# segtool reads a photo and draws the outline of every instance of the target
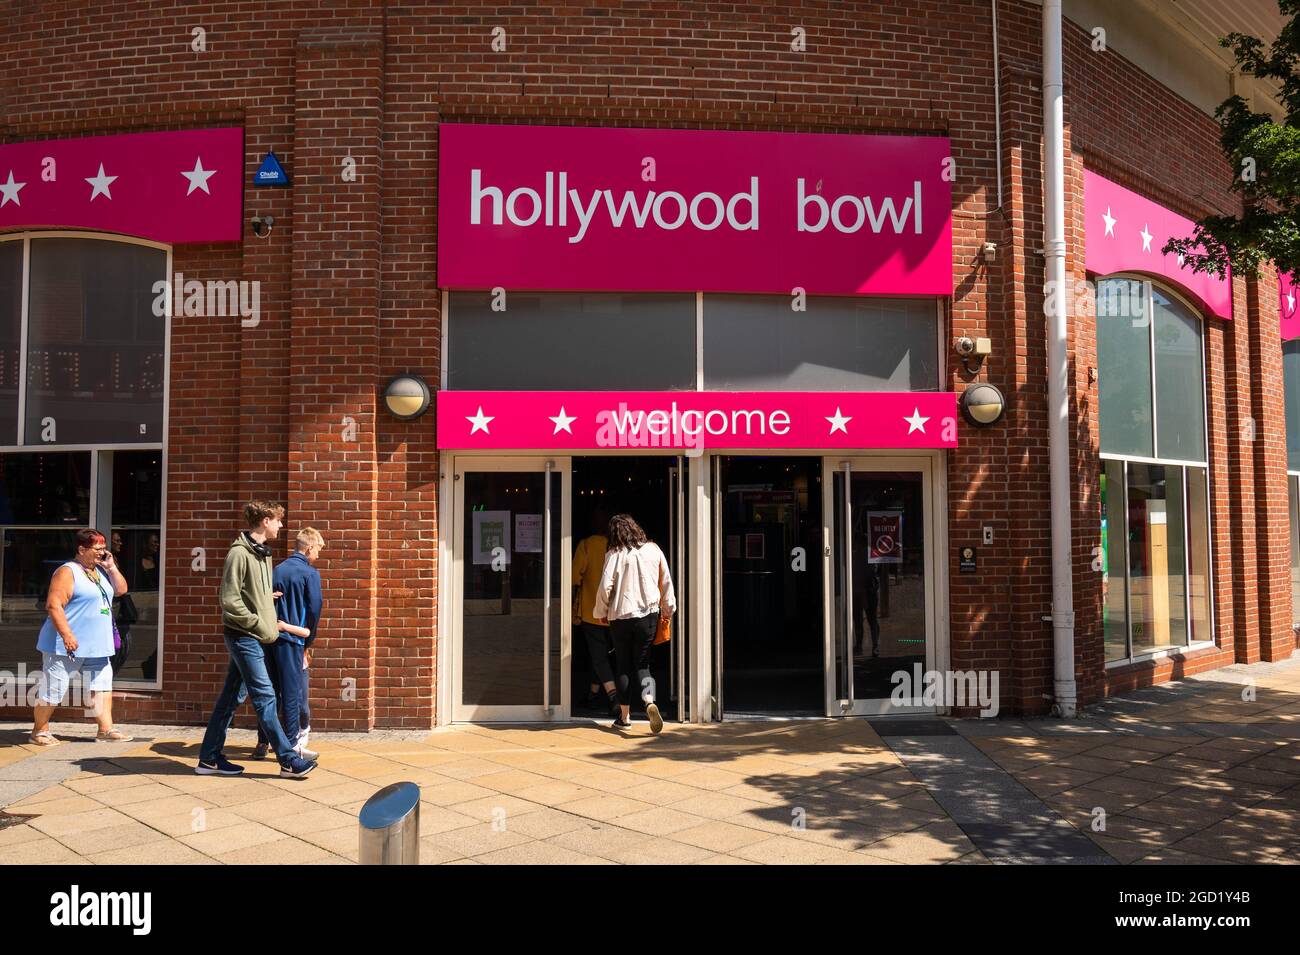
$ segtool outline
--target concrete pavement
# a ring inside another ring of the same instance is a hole
[[[357,813],[367,797],[388,783],[409,779],[421,786],[421,856],[424,863],[932,864],[1254,862],[1300,862],[1300,660],[1223,670],[1091,706],[1081,720],[819,720],[668,727],[654,738],[642,722],[627,734],[594,725],[554,727],[454,727],[427,733],[316,734],[311,744],[321,752],[320,768],[305,780],[281,780],[275,761],[248,761],[252,732],[234,731],[226,752],[248,769],[240,779],[193,775],[201,728],[134,726],[134,743],[95,743],[92,724],[55,726],[56,734],[74,741],[47,750],[26,745],[26,724],[0,723],[0,864],[349,863],[357,859]]]

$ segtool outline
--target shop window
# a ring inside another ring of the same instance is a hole
[[[1096,326],[1098,366],[1106,372],[1098,380],[1100,439],[1102,452],[1150,457],[1154,454],[1152,421],[1150,314],[1144,283],[1126,279],[1100,281],[1096,287]]]
[[[165,277],[168,255],[157,247],[93,238],[31,236],[0,240],[0,415],[1,445],[45,445],[0,452],[0,669],[33,674],[40,670],[35,640],[46,615],[44,607],[53,570],[75,556],[75,531],[91,525],[105,533],[128,581],[135,610],[129,653],[115,661],[115,679],[156,681],[162,575],[162,436],[166,318],[153,315],[154,284]],[[24,321],[28,346],[25,382],[18,373]],[[22,313],[23,268],[28,290],[26,315]]]
[[[1203,324],[1195,312],[1172,294],[1141,279],[1118,277],[1099,280],[1095,285],[1101,449],[1104,460],[1101,490],[1101,545],[1105,658],[1110,663],[1213,640],[1209,527],[1209,496],[1204,404]]]
[[[1290,520],[1290,546],[1293,613],[1293,622],[1300,626],[1300,340],[1286,341],[1282,344],[1283,361],[1285,415]]]
[[[1293,605],[1292,615],[1294,624],[1300,627],[1300,476],[1288,473],[1289,506],[1290,512],[1290,547],[1291,589]]]
[[[17,443],[17,428],[20,366],[23,248],[23,242],[0,242],[0,445],[13,445]]]
[[[696,296],[692,294],[586,293],[536,293],[508,291],[499,297],[489,292],[450,292],[447,343],[447,388],[454,390],[690,390],[696,387]]]
[[[129,644],[117,661],[116,678],[154,680],[156,676],[159,623],[159,597],[161,574],[161,529],[159,521],[163,483],[160,451],[119,451],[112,453],[111,524],[111,546],[117,562],[128,582],[137,619],[129,626]]]
[[[36,648],[36,638],[46,616],[44,606],[52,573],[75,554],[75,532],[90,523],[92,454],[88,452],[64,452],[56,453],[0,453],[0,668],[13,672],[37,673],[41,660]]]
[[[1282,347],[1283,358],[1284,392],[1288,471],[1300,472],[1300,340],[1285,342]]]
[[[30,267],[25,444],[151,443],[161,441],[163,413],[165,317],[154,314],[154,283],[166,277],[166,252],[153,247],[83,238],[35,238],[30,241]]]
[[[705,295],[703,302],[703,360],[705,389],[725,391],[931,391],[939,389],[938,310],[932,299],[807,298],[805,310],[794,311],[789,297],[746,295]]]
[[[1201,320],[1185,305],[1151,285],[1152,320],[1155,360],[1155,378],[1157,458],[1187,461],[1205,461],[1204,387],[1201,332]]]

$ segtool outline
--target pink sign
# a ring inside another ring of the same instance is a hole
[[[1278,271],[1278,278],[1279,307],[1281,323],[1281,337],[1284,342],[1300,337],[1300,311],[1297,307],[1298,300],[1300,293],[1296,287],[1293,273]]]
[[[869,543],[868,564],[902,564],[902,511],[894,511],[868,511],[868,539]]]
[[[1086,270],[1096,275],[1104,276],[1120,272],[1139,272],[1168,279],[1199,300],[1212,315],[1232,319],[1232,294],[1230,280],[1194,271],[1183,263],[1181,256],[1163,254],[1160,250],[1168,239],[1190,237],[1195,229],[1193,222],[1150,200],[1089,170],[1084,171],[1084,201],[1086,221]]]
[[[895,450],[957,447],[957,396],[950,392],[857,393],[610,392],[441,392],[437,395],[437,433],[439,449],[520,449],[571,450],[667,448],[688,452],[705,448],[760,449],[886,448]]]
[[[811,294],[950,295],[952,291],[951,166],[948,139],[940,137],[447,124],[439,126],[438,282],[448,288],[758,292],[790,295],[797,288]]]
[[[174,244],[241,240],[242,224],[243,129],[231,127],[0,144],[0,231],[24,228],[67,228],[108,232]]]

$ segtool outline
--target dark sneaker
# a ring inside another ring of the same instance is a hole
[[[269,744],[265,743],[258,743],[252,750],[249,758],[256,760],[265,760],[269,752]]]
[[[231,762],[222,755],[218,755],[214,763],[200,761],[195,768],[195,773],[199,775],[211,775],[236,776],[243,773],[244,768]]]
[[[662,730],[664,725],[664,721],[656,704],[652,702],[647,704],[646,711],[650,724],[652,734],[659,734]]]
[[[615,719],[611,725],[611,728],[620,729],[627,729],[631,727],[633,723],[624,720],[620,717]]]
[[[316,768],[317,762],[305,760],[295,754],[280,762],[280,776],[290,778],[303,778]]]

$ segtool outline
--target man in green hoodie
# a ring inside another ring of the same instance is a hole
[[[223,752],[227,729],[239,702],[241,688],[246,685],[261,726],[279,758],[282,777],[302,778],[312,771],[317,763],[302,759],[284,733],[278,718],[275,692],[266,667],[264,647],[277,641],[280,627],[274,605],[271,550],[265,542],[278,537],[285,511],[281,505],[256,500],[245,506],[244,514],[248,528],[234,541],[226,557],[220,589],[224,639],[230,658],[226,680],[208,724],[195,773],[202,775],[239,775],[244,768],[227,760]]]

